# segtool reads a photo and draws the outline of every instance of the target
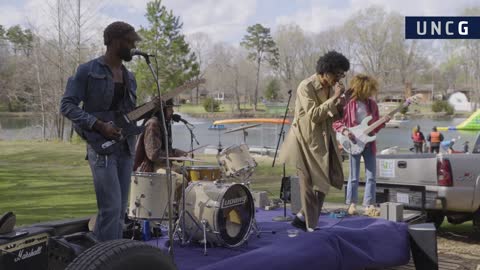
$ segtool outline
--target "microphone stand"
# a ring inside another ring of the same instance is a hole
[[[281,194],[282,194],[281,198],[283,202],[284,214],[283,216],[280,216],[273,218],[273,221],[277,221],[286,222],[294,220],[289,216],[286,215],[286,206],[288,198],[287,199],[286,190],[287,181],[286,174],[286,166],[284,162],[283,164],[283,171],[281,187]],[[285,133],[284,128],[285,122],[289,107],[292,95],[292,90],[288,91],[289,96],[283,119],[279,136],[272,165],[272,167],[274,167],[281,138],[284,142],[285,137]],[[289,184],[290,188],[291,189],[291,184],[290,186]],[[291,195],[291,190],[290,192]]]
[[[190,134],[190,147],[192,159],[194,158],[194,151],[193,142],[195,141],[198,147],[198,145],[200,145],[198,141],[193,132],[194,126],[190,124],[184,123],[187,129],[189,130]],[[195,162],[191,161],[191,165],[194,165],[194,163]]]
[[[163,101],[160,101],[160,113],[161,117],[162,127],[164,131],[164,137],[165,151],[166,163],[167,185],[167,192],[169,200],[168,207],[168,211],[169,219],[168,217],[169,225],[168,231],[169,243],[169,247],[168,251],[170,256],[174,259],[173,240],[173,219],[172,221],[173,214],[172,203],[170,200],[172,192],[172,179],[170,162],[169,155],[169,143],[168,132],[164,112],[164,108]],[[141,55],[144,57],[147,64],[153,76],[156,83],[157,93],[159,99],[161,97],[159,80],[152,66],[148,55]]]

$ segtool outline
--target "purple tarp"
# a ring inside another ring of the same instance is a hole
[[[297,237],[289,238],[286,230],[294,228],[287,222],[274,222],[271,218],[283,215],[283,210],[266,211],[260,210],[256,214],[258,226],[261,230],[275,230],[276,234],[266,233],[261,233],[259,239],[253,233],[247,242],[239,247],[230,249],[218,247],[208,249],[208,256],[203,256],[203,246],[199,244],[191,244],[185,247],[180,247],[177,242],[174,247],[175,257],[175,262],[179,270],[199,269],[203,270],[224,269],[232,270],[241,269],[255,270],[260,269],[273,269],[277,270],[288,269],[323,269],[328,270],[343,269],[348,270],[389,267],[407,264],[410,258],[410,250],[408,236],[407,224],[392,222],[377,218],[359,217],[348,217],[341,219],[330,218],[326,215],[320,217],[319,225],[321,229],[311,233],[300,232]],[[165,238],[148,241],[154,245],[164,248]]]

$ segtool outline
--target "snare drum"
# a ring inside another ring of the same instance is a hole
[[[190,181],[201,181],[199,180],[208,181],[213,181],[221,179],[221,170],[219,166],[211,166],[206,165],[202,166],[187,166],[186,169],[187,176],[185,177]]]
[[[136,219],[158,220],[163,219],[168,219],[168,201],[172,203],[175,196],[175,184],[172,185],[172,192],[170,201],[168,197],[167,175],[165,174],[152,173],[138,172],[134,172],[131,179],[131,184],[129,200],[128,214],[129,218]],[[176,184],[176,176],[172,173],[172,182]]]
[[[241,146],[235,145],[231,146],[225,149],[219,154],[218,158],[219,164],[221,164],[224,170],[226,176],[235,177],[243,176],[252,173],[257,164],[251,155],[250,155],[248,146],[245,144],[239,145]]]
[[[185,233],[195,240],[199,241],[204,239],[202,224],[202,220],[206,225],[206,238],[208,242],[221,246],[234,247],[238,246],[248,239],[253,224],[255,207],[252,196],[248,188],[241,184],[237,184],[205,181],[197,181],[191,183],[185,191],[185,211],[190,214],[185,216]]]

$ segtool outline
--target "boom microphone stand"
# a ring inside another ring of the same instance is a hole
[[[169,150],[168,143],[169,141],[167,127],[165,119],[164,110],[164,106],[163,101],[160,101],[160,112],[161,117],[162,127],[164,131],[164,144],[166,145],[165,149],[167,182],[168,197],[169,199],[168,208],[169,222],[168,231],[169,243],[170,243],[168,251],[173,260],[174,256],[173,243],[173,214],[172,203],[170,200],[172,192],[172,179],[170,162],[169,157]],[[159,80],[151,64],[149,57],[150,55],[146,54],[142,54],[153,76],[156,83],[157,93],[159,99],[161,97]],[[132,49],[132,57],[133,55],[135,49]]]
[[[286,205],[291,193],[292,192],[288,191],[288,196],[287,193],[287,186],[289,187],[288,189],[290,190],[291,185],[290,184],[290,180],[286,175],[286,166],[284,162],[283,164],[283,172],[281,186],[281,196],[280,196],[283,202],[284,214],[283,216],[280,216],[273,218],[273,221],[280,221],[285,222],[292,221],[291,217],[286,215]],[[280,140],[285,138],[285,133],[284,128],[285,122],[289,107],[290,102],[292,95],[292,90],[288,90],[289,97],[287,103],[280,132],[273,161],[272,166],[273,168],[275,165],[275,163],[280,143]]]
[[[198,145],[196,146],[200,145],[198,141],[193,132],[193,130],[195,127],[193,125],[184,123],[187,129],[189,130],[190,134],[190,149],[192,160],[194,157],[194,151],[193,142],[196,141],[194,142]],[[191,165],[194,165],[194,163],[195,162],[191,161]]]

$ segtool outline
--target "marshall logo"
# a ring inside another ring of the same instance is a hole
[[[14,260],[14,262],[16,262],[27,259],[34,256],[39,255],[42,253],[42,246],[39,246],[35,248],[26,249],[28,248],[22,249],[18,252],[18,253],[17,257]]]
[[[222,201],[221,208],[226,208],[235,206],[244,204],[247,200],[247,196],[241,196],[243,197],[228,199],[223,199]]]

